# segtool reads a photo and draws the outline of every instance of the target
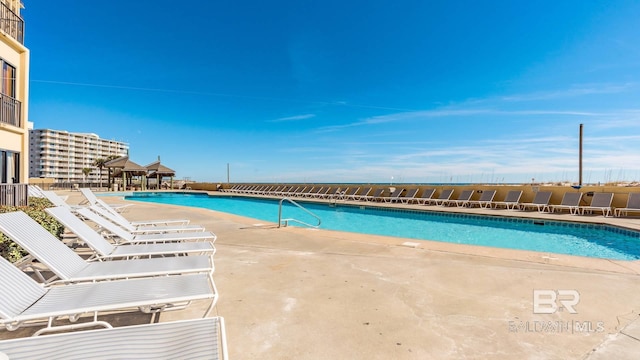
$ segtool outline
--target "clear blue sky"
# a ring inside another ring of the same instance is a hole
[[[131,159],[144,166],[160,156],[165,165],[177,171],[177,177],[210,182],[226,181],[228,163],[232,182],[493,182],[578,181],[579,124],[584,123],[584,182],[640,180],[640,1],[481,1],[373,0],[207,1],[129,0],[93,1],[69,0],[43,1],[25,0],[26,44],[31,51],[29,118],[39,128],[98,133],[100,137],[129,142]]]

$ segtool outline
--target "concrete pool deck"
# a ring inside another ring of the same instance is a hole
[[[640,261],[624,262],[521,251],[289,227],[280,228],[251,219],[203,209],[137,202],[124,215],[132,220],[156,218],[186,218],[218,234],[215,279],[220,295],[214,314],[225,317],[230,359],[501,359],[635,359],[640,350]],[[573,314],[564,309],[551,314],[535,314],[533,306],[533,290],[576,290],[580,295]],[[159,321],[166,321],[201,316],[207,304],[203,302],[185,310],[160,314]],[[120,325],[148,320],[148,316],[119,314],[112,320]],[[612,219],[604,221],[640,229],[640,219]],[[504,210],[476,210],[499,215],[529,216],[533,214]],[[536,213],[535,217],[575,220],[582,217]],[[59,192],[69,196],[69,204],[83,200],[79,192]],[[106,202],[124,202],[118,197],[104,197]],[[586,221],[604,222],[602,217],[584,217]],[[2,331],[2,337],[12,336],[10,332]]]

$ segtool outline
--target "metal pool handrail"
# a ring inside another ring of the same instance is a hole
[[[284,227],[288,226],[289,222],[296,222],[303,225],[313,228],[319,228],[321,222],[321,218],[315,214],[305,208],[293,200],[289,198],[285,197],[280,200],[279,203],[278,224],[278,228],[280,228],[284,221]],[[285,200],[292,204],[296,206],[310,215],[316,218],[318,221],[317,225],[312,225],[296,219],[290,218],[282,219],[282,205]]]

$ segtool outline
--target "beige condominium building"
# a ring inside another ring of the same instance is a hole
[[[101,139],[98,135],[90,133],[75,133],[66,131],[46,129],[35,129],[29,131],[29,177],[34,178],[43,178],[52,179],[57,183],[97,183],[102,182],[106,184],[108,173],[104,168],[100,179],[100,170],[95,166],[96,159],[106,159],[110,156],[118,157],[127,155],[129,150],[128,143],[111,140]],[[90,169],[89,175],[85,175],[82,169]]]
[[[23,6],[20,0],[0,0],[0,66],[2,74],[0,93],[0,204],[17,203],[22,203],[22,199],[26,199],[25,192],[28,179],[28,130],[27,126],[28,114],[28,87],[29,65],[29,51],[24,45],[24,22],[20,14]]]

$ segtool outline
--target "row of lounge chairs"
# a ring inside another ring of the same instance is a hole
[[[582,192],[568,192],[564,194],[561,203],[556,205],[550,203],[552,192],[548,191],[538,191],[530,202],[520,203],[523,191],[519,190],[510,190],[502,200],[495,200],[496,190],[482,190],[478,199],[472,200],[475,190],[462,190],[455,199],[451,199],[455,189],[443,189],[436,198],[436,188],[423,189],[420,195],[420,188],[408,188],[396,187],[390,194],[386,188],[360,187],[356,186],[348,187],[301,185],[237,185],[223,191],[231,193],[254,195],[302,198],[396,203],[409,204],[488,208],[518,210],[526,211],[533,210],[552,213],[568,212],[575,215],[598,214],[605,216],[626,216],[633,213],[640,213],[640,193],[629,193],[627,204],[624,208],[612,208],[613,193],[594,193],[589,205],[580,205],[584,201]]]
[[[408,190],[405,194],[405,189],[401,188],[396,189],[388,195],[385,194],[385,189],[379,188],[374,190],[374,187],[363,187],[309,186],[262,186],[258,185],[250,186],[246,185],[244,186],[238,185],[229,189],[223,190],[225,192],[239,194],[269,196],[296,198],[344,200],[363,201],[396,202],[409,203],[415,196],[419,190],[418,188]]]
[[[86,245],[81,255],[49,232],[24,212],[19,211],[0,214],[0,231],[29,253],[17,266],[0,257],[0,325],[11,331],[27,325],[41,325],[34,337],[0,341],[0,355],[13,359],[45,358],[49,359],[124,358],[154,359],[158,358],[227,359],[224,318],[208,316],[218,300],[218,292],[213,280],[214,266],[213,262],[215,234],[193,225],[186,219],[131,222],[107,204],[87,193],[87,200],[90,204],[85,207],[73,207],[52,193],[43,192],[39,195],[55,200],[59,205],[45,210],[77,236],[76,241]],[[163,311],[182,309],[199,300],[210,301],[203,318],[114,328],[98,316],[105,313],[139,311],[153,314]],[[76,323],[80,317],[88,314],[92,317]],[[105,329],[85,330],[97,326]],[[35,280],[25,271],[34,273]],[[99,226],[97,230],[88,224]]]

